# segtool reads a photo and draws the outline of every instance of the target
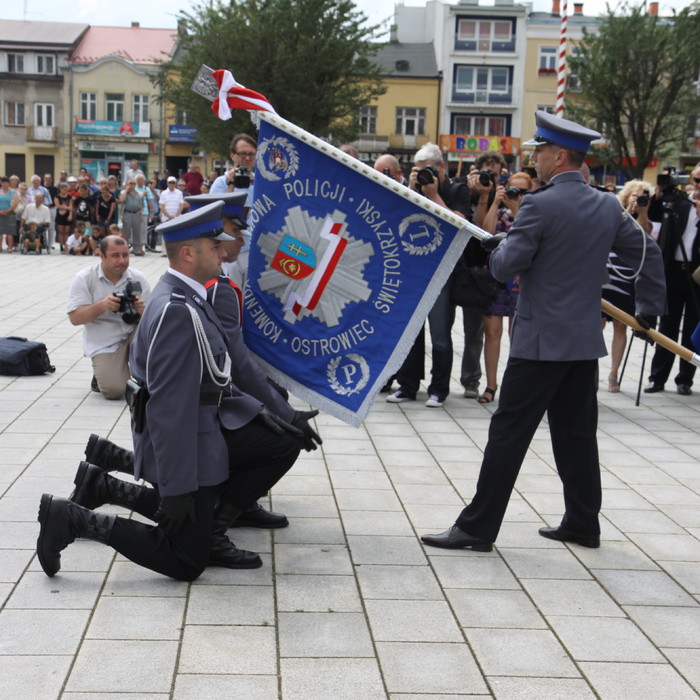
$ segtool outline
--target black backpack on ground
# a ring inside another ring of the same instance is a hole
[[[0,374],[4,375],[17,376],[40,375],[46,373],[53,373],[55,368],[50,362],[45,344],[18,337],[0,338]]]

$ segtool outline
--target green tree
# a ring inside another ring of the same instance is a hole
[[[699,67],[698,40],[700,36],[700,3],[694,2],[672,17],[651,16],[646,13],[646,4],[621,6],[622,14],[615,15],[609,7],[596,33],[586,31],[578,49],[578,55],[570,57],[571,72],[577,75],[582,93],[566,103],[567,115],[603,131],[609,145],[600,155],[606,155],[631,177],[641,177],[646,164],[655,156],[662,159],[684,148],[689,122],[697,120],[700,103],[697,86]],[[637,166],[631,166],[632,156],[636,156]]]
[[[235,110],[231,121],[220,121],[211,109],[211,103],[191,91],[190,86],[201,65],[230,70],[238,82],[265,95],[280,116],[319,136],[341,142],[356,137],[358,108],[367,104],[384,92],[380,69],[372,60],[377,47],[372,41],[380,27],[365,27],[365,14],[356,10],[352,0],[210,0],[189,13],[181,12],[177,54],[162,63],[162,71],[154,80],[161,93],[161,99],[188,113],[190,123],[198,129],[203,149],[228,155],[230,137],[238,131],[253,131],[247,110]]]

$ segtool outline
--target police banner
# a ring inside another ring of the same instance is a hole
[[[248,221],[253,231],[244,301],[244,333],[247,344],[271,378],[305,401],[357,427],[367,415],[374,396],[401,364],[469,238],[464,220],[272,113],[258,112],[260,123],[252,206]]]

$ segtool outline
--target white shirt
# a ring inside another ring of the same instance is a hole
[[[105,275],[100,262],[98,264],[80,271],[73,280],[68,296],[67,313],[71,313],[81,306],[90,305],[118,291],[124,291],[128,280],[140,282],[142,289],[140,296],[147,304],[152,289],[144,273],[129,267],[115,286]],[[120,313],[105,311],[94,320],[84,325],[83,341],[84,353],[87,357],[114,352],[120,343],[128,337],[134,326],[123,321]]]
[[[126,186],[126,182],[130,179],[136,180],[137,175],[143,175],[145,179],[145,175],[139,167],[135,170],[129,168],[125,173],[123,178],[122,187]]]
[[[168,272],[182,281],[192,288],[202,299],[206,300],[207,296],[207,291],[204,285],[182,273],[179,271],[169,267]]]
[[[176,216],[180,207],[184,200],[182,192],[176,188],[172,191],[168,188],[160,193],[159,205],[163,205],[168,216],[161,213],[161,221],[165,222]]]
[[[27,204],[23,212],[22,217],[26,223],[46,224],[50,224],[50,212],[47,206],[43,204],[37,207],[35,203]]]

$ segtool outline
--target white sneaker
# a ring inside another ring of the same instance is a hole
[[[425,404],[426,407],[442,407],[444,403],[444,400],[442,400],[436,395],[430,395]]]
[[[392,403],[399,403],[407,401],[411,401],[415,400],[415,397],[405,393],[401,390],[399,390],[387,396],[386,401]]]

